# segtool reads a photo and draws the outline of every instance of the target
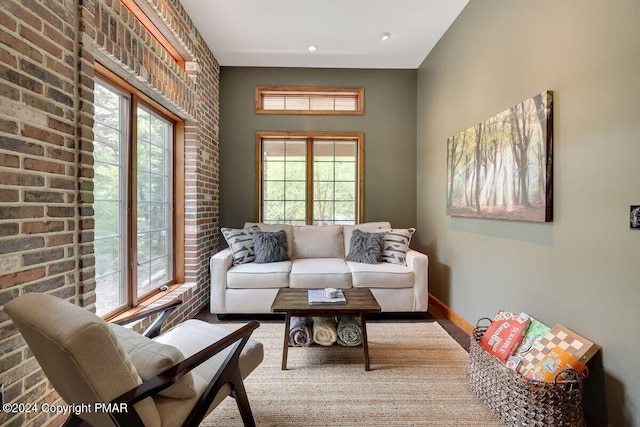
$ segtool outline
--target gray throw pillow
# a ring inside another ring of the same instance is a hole
[[[350,242],[350,249],[346,259],[350,261],[371,264],[376,264],[381,262],[384,239],[384,234],[380,233],[369,233],[356,229],[355,229],[352,234]]]
[[[284,261],[288,260],[288,250],[287,239],[285,231],[283,230],[276,232],[266,232],[258,231],[253,234],[252,239],[255,255],[255,263],[268,263]]]

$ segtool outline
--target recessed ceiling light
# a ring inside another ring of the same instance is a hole
[[[392,35],[388,32],[384,32],[380,34],[380,37],[381,41],[385,41],[389,39],[391,36]]]
[[[317,51],[317,46],[313,45],[310,45],[308,48],[309,51],[313,52]]]

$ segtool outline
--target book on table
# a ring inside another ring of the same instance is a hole
[[[346,299],[342,290],[343,289],[338,289],[335,298],[329,298],[324,295],[324,289],[313,289],[308,291],[308,300],[309,304],[346,304]]]

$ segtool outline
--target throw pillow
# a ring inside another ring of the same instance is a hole
[[[275,232],[266,232],[258,231],[253,234],[252,239],[254,247],[255,257],[255,263],[268,263],[284,261],[288,260],[288,249],[286,232],[282,230]]]
[[[118,342],[127,354],[142,380],[145,381],[159,374],[165,370],[186,359],[180,350],[170,345],[159,343],[132,330],[122,326],[114,324],[108,324],[118,338]],[[181,399],[187,399],[196,397],[197,395],[192,374],[189,372],[173,385],[157,393],[162,396]]]
[[[381,262],[382,252],[384,241],[384,234],[380,233],[369,233],[356,229],[352,234],[350,244],[350,249],[346,259],[350,261],[371,264],[376,264]]]
[[[252,239],[253,233],[260,230],[256,225],[251,227],[242,229],[221,228],[221,231],[231,250],[233,255],[233,264],[236,265],[252,262],[255,260],[254,248]]]
[[[395,264],[406,265],[406,254],[409,248],[412,235],[416,231],[415,228],[409,228],[407,229],[379,229],[379,231],[383,232],[384,238],[384,246],[382,256],[382,261]]]

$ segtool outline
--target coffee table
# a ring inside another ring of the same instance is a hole
[[[271,308],[271,312],[285,312],[285,323],[282,365],[282,370],[287,370],[287,363],[290,321],[292,316],[311,317],[315,316],[320,317],[360,317],[362,332],[362,343],[364,358],[365,370],[369,372],[370,368],[366,324],[366,313],[380,313],[381,308],[369,289],[361,288],[343,289],[347,304],[316,304],[312,305],[308,303],[308,289],[302,289],[280,288]]]

